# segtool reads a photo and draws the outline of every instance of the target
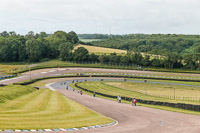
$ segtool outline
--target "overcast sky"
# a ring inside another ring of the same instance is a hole
[[[192,34],[200,34],[200,0],[0,0],[0,32],[5,31],[14,31],[21,34],[25,34],[29,31],[33,31],[37,33],[44,31],[48,33],[52,33],[58,30],[62,30],[68,32],[73,30],[77,33],[93,33],[118,34],[143,33],[163,33]]]

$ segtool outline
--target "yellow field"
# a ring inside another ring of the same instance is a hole
[[[77,45],[76,45],[74,49],[76,49],[80,47],[82,47],[86,48],[89,52],[90,54],[93,53],[97,55],[107,54],[114,53],[114,52],[118,54],[126,54],[127,52],[126,50],[122,50],[116,49],[108,48],[93,46],[79,44]],[[157,58],[163,58],[163,56],[150,54],[142,53],[141,52],[142,56],[149,55],[150,57],[150,59]]]
[[[76,49],[80,47],[82,47],[86,48],[89,52],[90,53],[94,53],[98,55],[105,54],[107,54],[114,53],[114,52],[118,54],[126,54],[126,50],[122,50],[109,48],[100,47],[92,46],[77,44],[79,45],[76,45],[74,49]]]

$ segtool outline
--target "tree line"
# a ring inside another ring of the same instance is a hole
[[[28,34],[24,35],[17,34],[14,32],[9,32],[3,31],[5,32],[0,33],[0,62],[35,62],[58,58],[63,56],[63,54],[70,54],[70,51],[74,50],[73,49],[75,44],[77,44],[79,40],[77,35],[76,33],[72,31],[68,33],[67,33],[63,31],[56,31],[54,34],[50,35],[44,32],[42,32],[38,34],[34,34],[31,30]]]
[[[107,64],[119,65],[119,64],[123,65],[134,64],[140,66],[152,67],[169,68],[177,68],[200,69],[200,48],[199,44],[200,40],[200,36],[196,35],[142,35],[144,34],[126,35],[122,36],[118,35],[111,37],[113,38],[104,39],[101,41],[96,42],[92,42],[93,45],[125,49],[128,51],[126,55],[119,55],[115,53],[111,53],[110,55],[101,55],[89,54],[88,50],[82,47],[74,50],[74,46],[79,43],[79,39],[76,33],[72,31],[68,33],[61,31],[57,31],[52,34],[48,34],[44,32],[39,33],[30,32],[25,35],[16,34],[15,32],[5,32],[0,33],[0,62],[31,62],[46,61],[52,59],[59,58],[64,61],[90,62],[109,63]],[[161,56],[156,56],[152,57],[152,53],[157,55],[156,51],[162,51]],[[170,45],[164,44],[167,42],[171,42]],[[130,41],[132,43],[126,43]]]
[[[94,41],[89,44],[90,45],[104,47],[120,49],[126,50],[130,53],[136,52],[141,53],[157,55],[162,55],[160,56],[166,57],[164,59],[154,58],[154,62],[158,60],[160,65],[156,66],[161,66],[167,68],[180,68],[182,67],[190,69],[199,69],[200,65],[200,35],[188,35],[166,34],[129,34],[127,35],[113,35],[106,39],[103,39],[99,41]]]

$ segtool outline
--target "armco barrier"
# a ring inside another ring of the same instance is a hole
[[[137,102],[144,104],[157,105],[170,107],[182,109],[187,110],[196,111],[200,112],[200,105],[185,104],[183,103],[173,103],[165,102],[155,101],[151,101],[139,99],[137,99]],[[110,98],[117,98],[117,96],[110,95],[97,92],[94,92],[98,95],[99,95]],[[86,89],[77,85],[79,84],[77,83],[74,85],[78,88],[88,92],[93,93],[93,91]],[[129,97],[122,97],[120,98],[127,101],[131,101],[133,99]]]

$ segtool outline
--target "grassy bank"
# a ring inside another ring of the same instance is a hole
[[[35,91],[36,89],[33,88],[29,86],[13,85],[7,85],[9,86],[0,87],[0,104],[3,103],[5,103],[13,100],[19,97],[30,93]]]
[[[86,108],[75,102],[68,99],[57,92],[49,90],[50,89],[41,88],[38,91],[30,86],[12,85],[8,85],[10,86],[0,87],[0,130],[11,129],[45,129],[64,128],[68,128],[81,127],[94,125],[105,124],[113,121],[92,111]],[[43,84],[39,85],[44,86],[44,82]]]
[[[108,81],[102,82],[97,81],[99,82],[88,81],[90,82],[85,82],[77,84],[79,85],[79,86],[90,90],[102,93],[116,96],[119,95],[123,97],[135,97],[139,99],[153,101],[158,101],[174,103],[179,103],[196,104],[200,104],[200,101],[194,101],[192,98],[188,99],[188,97],[192,97],[193,96],[199,99],[200,98],[200,94],[198,94],[200,91],[198,88],[182,86],[174,85],[150,84],[152,83],[139,83],[119,82],[106,82]],[[176,95],[174,99],[174,96],[174,87],[176,90]],[[186,98],[182,98],[183,95]]]

